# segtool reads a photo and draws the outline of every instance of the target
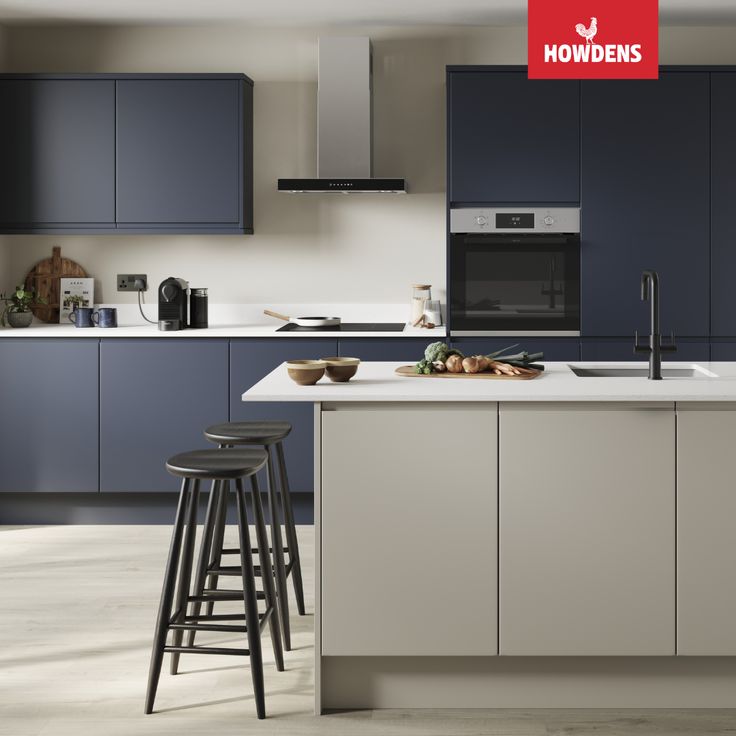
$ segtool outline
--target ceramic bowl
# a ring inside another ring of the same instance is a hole
[[[287,363],[287,369],[289,377],[300,385],[314,385],[322,378],[325,372],[325,362],[321,360],[289,360]]]
[[[360,362],[360,358],[348,357],[327,357],[322,359],[326,365],[326,371],[330,380],[334,382],[347,382],[356,374]]]

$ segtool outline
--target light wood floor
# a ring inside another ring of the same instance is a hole
[[[313,560],[312,529],[300,528],[300,542],[306,577],[308,617],[293,616],[293,651],[286,656],[286,673],[275,672],[267,635],[264,642],[268,720],[260,722],[255,719],[247,661],[225,657],[182,656],[182,674],[171,678],[164,667],[154,714],[146,717],[142,712],[151,640],[170,528],[159,526],[59,526],[30,528],[0,527],[0,736],[110,736],[167,735],[246,736],[250,734],[354,736],[595,736],[736,734],[736,711],[364,711],[317,717],[312,716],[313,598],[312,592]],[[224,641],[211,634],[202,641]]]

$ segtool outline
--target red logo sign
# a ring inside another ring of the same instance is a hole
[[[658,0],[528,0],[528,75],[530,79],[656,79],[658,75]]]

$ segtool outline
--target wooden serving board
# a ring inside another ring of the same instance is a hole
[[[441,373],[421,374],[417,374],[413,365],[406,365],[396,369],[395,373],[401,376],[421,378],[440,378],[471,379],[513,380],[531,380],[541,375],[542,371],[530,369],[533,373],[509,376],[510,375],[498,375],[490,371],[472,374],[466,373],[453,373],[447,372]]]
[[[35,289],[37,297],[43,298],[47,303],[33,303],[32,310],[36,318],[47,323],[58,323],[60,312],[60,281],[62,277],[82,278],[87,277],[87,273],[79,264],[72,260],[61,256],[61,247],[55,246],[52,250],[52,256],[40,261],[30,270],[25,279],[25,289]]]

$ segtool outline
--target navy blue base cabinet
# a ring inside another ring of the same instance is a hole
[[[176,491],[180,481],[165,471],[165,460],[179,452],[212,446],[202,435],[208,425],[228,420],[228,339],[214,340],[204,338],[138,339],[113,338],[100,341],[100,491]]]
[[[485,338],[453,338],[451,344],[466,355],[488,354],[515,344],[519,345],[510,349],[510,354],[526,350],[530,353],[543,352],[545,361],[574,361],[580,359],[580,344],[578,338],[536,338],[514,337],[489,337]]]
[[[582,360],[599,362],[604,361],[632,361],[647,362],[649,358],[646,353],[633,353],[634,340],[633,335],[631,338],[602,340],[582,340],[581,355]],[[663,361],[708,361],[710,357],[710,346],[708,340],[676,339],[677,351],[673,353],[663,353]],[[642,335],[640,339],[641,344],[646,344],[648,336]]]
[[[291,359],[313,359],[338,355],[337,339],[309,338],[265,338],[255,339],[232,340],[230,347],[230,421],[269,419],[285,420],[292,424],[292,431],[284,443],[290,486],[293,492],[312,492],[314,487],[314,436],[313,432],[314,412],[313,403],[242,402],[241,395],[282,362]],[[310,387],[304,387],[306,393]]]
[[[10,338],[0,340],[0,463],[0,492],[96,492],[98,487],[98,340]]]
[[[710,359],[713,361],[736,361],[736,339],[721,339],[711,341],[711,350]]]
[[[352,338],[339,341],[339,355],[349,357],[357,357],[364,361],[405,361],[409,363],[415,363],[422,359],[426,346],[437,340],[433,336],[426,339],[418,338]]]

